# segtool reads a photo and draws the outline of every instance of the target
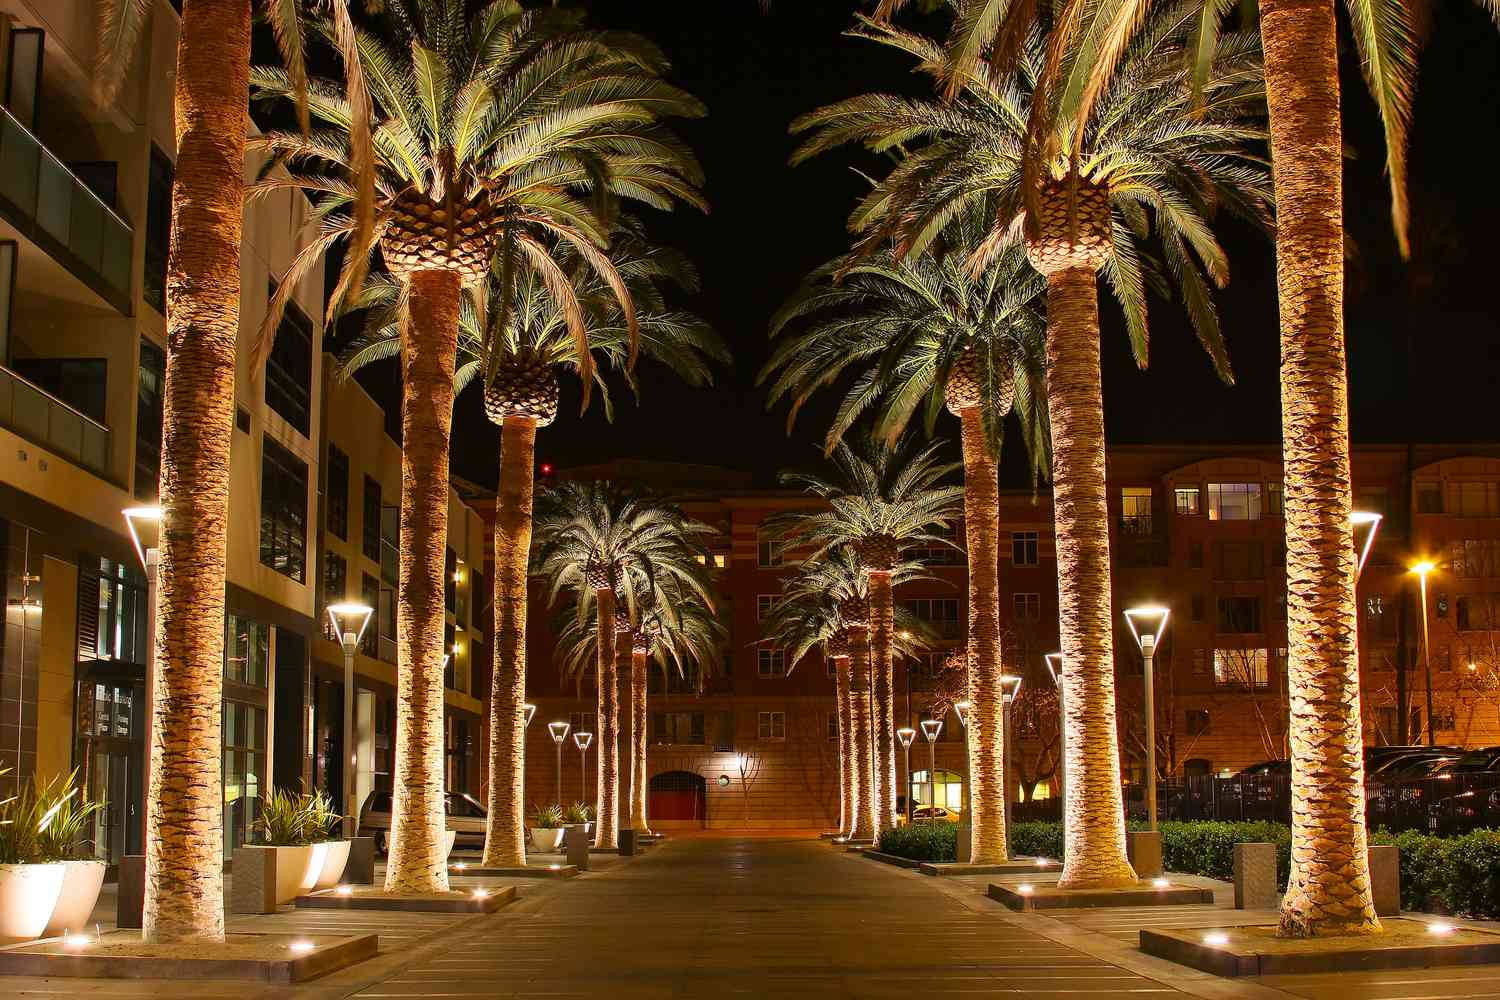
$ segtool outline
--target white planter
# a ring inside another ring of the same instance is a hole
[[[107,864],[101,860],[68,860],[61,863],[65,870],[58,900],[43,934],[44,937],[54,937],[70,931],[80,931],[87,927],[101,891]]]
[[[64,864],[60,863],[0,865],[0,939],[36,939],[45,930],[57,905],[66,872]]]
[[[347,863],[351,845],[350,841],[341,840],[324,842],[312,845],[314,853],[310,869],[312,880],[311,884],[304,887],[304,891],[316,891],[331,888],[340,882]]]
[[[561,847],[565,832],[564,828],[545,829],[541,828],[531,828],[531,835],[532,844],[537,851],[546,853],[557,852]]]
[[[445,838],[444,857],[445,861],[450,857],[456,842],[456,835],[457,831],[448,829],[445,833]]]
[[[256,845],[259,849],[274,852],[274,905],[278,906],[293,902],[297,897],[310,889],[321,870],[321,855],[315,860],[316,848],[321,845],[287,846],[266,846]]]

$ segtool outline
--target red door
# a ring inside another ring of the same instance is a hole
[[[653,821],[693,821],[702,822],[706,819],[705,784],[702,776],[690,772],[674,771],[655,776],[650,780],[648,796],[648,816]]]

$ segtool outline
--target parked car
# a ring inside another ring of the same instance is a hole
[[[1466,832],[1482,827],[1500,827],[1500,747],[1487,747],[1466,752],[1432,775],[1432,785],[1445,780],[1456,790],[1432,803],[1427,811],[1429,832],[1446,835]]]
[[[936,821],[944,821],[952,823],[959,823],[960,813],[947,807],[935,806],[922,806],[915,809],[912,815],[913,822]]]
[[[1275,775],[1289,776],[1291,772],[1291,761],[1283,759],[1266,761],[1245,767],[1236,773],[1235,777],[1253,777]]]
[[[446,829],[455,832],[455,849],[482,849],[485,840],[487,812],[479,802],[465,793],[446,792],[445,799]],[[391,791],[374,791],[369,794],[361,809],[358,824],[358,835],[374,837],[376,853],[386,855],[391,824]]]
[[[1500,772],[1500,745],[1466,751],[1448,768],[1448,772],[1456,774]]]

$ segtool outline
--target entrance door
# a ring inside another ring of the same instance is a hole
[[[702,824],[706,819],[706,795],[704,778],[696,773],[681,771],[672,771],[651,778],[648,788],[648,814],[653,822],[695,822]]]

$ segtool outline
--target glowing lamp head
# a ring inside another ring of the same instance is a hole
[[[1034,891],[1034,886],[1030,884],[1021,884],[1017,886],[1016,891],[1023,895],[1031,895]]]
[[[477,900],[482,900],[488,898],[489,894],[489,890],[485,888],[476,888],[472,894],[473,898]]]
[[[1167,889],[1171,886],[1168,880],[1164,878],[1155,878],[1152,883],[1153,887],[1159,890]]]
[[[925,739],[930,743],[935,742],[942,731],[943,725],[943,721],[939,719],[929,719],[921,721],[920,726]]]
[[[1408,567],[1409,572],[1424,579],[1436,569],[1436,563],[1431,560],[1419,560]]]
[[[1063,676],[1063,657],[1061,652],[1053,652],[1043,655],[1044,662],[1055,685],[1061,688]]]
[[[65,947],[72,948],[83,948],[94,942],[87,935],[79,933],[66,933],[63,938],[63,943]]]
[[[1144,656],[1151,656],[1160,642],[1161,637],[1165,632],[1171,609],[1161,605],[1141,605],[1124,610],[1124,615],[1134,637]]]
[[[571,723],[564,721],[555,721],[548,724],[549,734],[555,743],[561,744],[566,737],[571,727]]]
[[[353,896],[353,888],[348,885],[341,885],[335,888],[335,894],[342,897]]]
[[[591,745],[593,738],[592,732],[581,731],[573,734],[573,740],[576,747],[582,751],[586,751]]]
[[[356,602],[342,602],[327,605],[327,610],[334,633],[346,646],[357,646],[361,639],[374,613],[374,609],[364,604]]]
[[[916,735],[916,730],[909,727],[903,727],[896,730],[896,735],[901,745],[905,749],[909,749],[913,742]]]
[[[148,552],[155,552],[159,545],[160,529],[163,516],[162,508],[158,506],[129,507],[122,511],[134,548],[143,567],[148,565]]]
[[[973,705],[969,700],[964,700],[954,703],[954,709],[960,723],[964,727],[968,727],[969,714]]]
[[[1012,703],[1018,696],[1023,684],[1023,677],[1019,675],[1002,674],[1000,679],[1003,701],[1006,704]]]
[[[1428,925],[1428,932],[1435,935],[1444,935],[1452,933],[1455,929],[1453,925],[1443,922],[1433,922]]]
[[[537,707],[535,704],[527,703],[522,705],[522,710],[524,722],[524,727],[528,728],[532,721],[537,711]]]

